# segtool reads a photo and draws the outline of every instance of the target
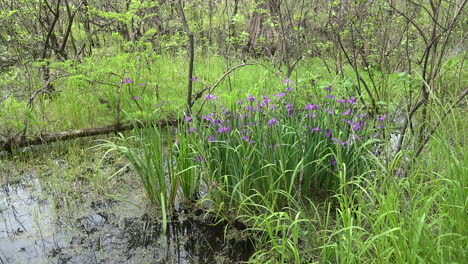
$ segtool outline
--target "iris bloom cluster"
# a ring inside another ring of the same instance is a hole
[[[298,130],[298,138],[303,137],[307,140],[317,140],[331,146],[339,146],[346,149],[352,147],[362,141],[371,138],[368,131],[374,129],[373,136],[378,128],[382,128],[386,116],[380,116],[377,120],[377,127],[370,126],[371,121],[366,113],[361,113],[356,105],[358,100],[354,97],[340,98],[331,93],[332,87],[328,86],[323,89],[328,93],[321,102],[308,102],[302,108],[293,103],[292,88],[285,92],[280,92],[271,96],[263,95],[259,97],[249,94],[244,98],[239,98],[233,109],[228,109],[221,106],[217,100],[218,96],[211,94],[206,95],[206,99],[212,101],[213,112],[203,115],[199,124],[190,117],[183,118],[188,123],[188,134],[201,137],[202,141],[210,143],[223,142],[231,144],[247,144],[253,147],[262,147],[266,149],[282,145],[276,142],[272,142],[270,137],[279,131],[283,125],[292,127],[297,125],[306,129]],[[292,82],[285,79],[284,84],[289,86]],[[332,165],[336,170],[336,164]]]

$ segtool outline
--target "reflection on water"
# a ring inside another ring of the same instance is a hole
[[[154,220],[143,210],[129,204],[110,200],[82,203],[82,208],[73,208],[80,211],[80,217],[71,218],[55,203],[42,192],[40,180],[31,176],[27,181],[14,184],[3,184],[0,191],[0,263],[233,263],[247,260],[254,251],[249,241],[236,238],[224,239],[225,227],[221,225],[213,226],[203,221],[202,213],[173,216],[168,226],[167,234],[163,236],[161,223]],[[228,233],[239,233],[239,230],[228,230]]]
[[[1,187],[0,196],[0,263],[40,263],[47,258],[47,254],[55,248],[63,246],[63,239],[65,230],[57,229],[54,220],[54,213],[48,201],[39,199],[40,195],[34,195],[26,189],[24,184],[18,184],[14,185],[6,184]],[[36,178],[28,181],[31,190],[40,191],[40,183]]]

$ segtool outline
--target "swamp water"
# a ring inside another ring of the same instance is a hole
[[[252,244],[238,229],[221,225],[213,225],[202,210],[180,213],[170,218],[166,234],[163,233],[162,226],[155,213],[159,209],[148,205],[142,189],[136,180],[137,176],[128,170],[124,170],[118,175],[109,178],[122,164],[117,160],[104,163],[102,167],[107,167],[100,180],[91,178],[96,172],[89,163],[94,160],[92,151],[85,151],[77,157],[84,159],[73,164],[67,161],[69,154],[57,154],[44,153],[44,157],[36,155],[41,161],[18,162],[12,157],[0,156],[0,264],[7,263],[237,263],[247,260],[253,252]],[[125,201],[110,198],[109,196],[122,197]],[[130,201],[140,207],[133,205],[126,201]],[[76,164],[81,168],[75,169]]]

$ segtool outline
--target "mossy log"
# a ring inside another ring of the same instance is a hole
[[[135,126],[140,127],[151,125],[160,127],[173,126],[177,126],[178,122],[177,120],[161,120],[157,121],[145,121],[131,122],[118,125],[111,125],[99,127],[79,129],[61,132],[42,134],[31,137],[23,136],[16,136],[8,138],[5,140],[0,140],[0,151],[2,150],[10,152],[14,148],[19,148],[34,145],[38,145],[77,138],[101,135],[105,134],[123,132],[121,131],[132,130]]]

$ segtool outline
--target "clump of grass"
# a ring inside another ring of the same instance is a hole
[[[204,161],[201,156],[196,156],[192,148],[192,144],[191,139],[184,131],[179,131],[178,136],[179,141],[172,149],[171,157],[175,157],[175,170],[173,173],[177,175],[179,182],[180,187],[184,200],[189,201],[194,201],[199,198],[199,192],[201,181],[201,174],[197,163]]]
[[[263,96],[259,98],[250,95],[244,100],[240,100],[228,110],[217,103],[217,96],[207,95],[213,111],[201,117],[201,122],[195,123],[191,126],[197,147],[195,148],[206,160],[206,167],[209,176],[207,185],[216,185],[212,193],[217,190],[222,195],[213,195],[215,204],[222,204],[228,208],[238,208],[245,198],[259,192],[269,205],[274,204],[277,210],[287,205],[272,190],[282,190],[294,197],[313,197],[315,190],[323,188],[330,190],[335,190],[339,183],[338,172],[342,163],[348,165],[348,173],[345,180],[349,180],[355,175],[359,175],[368,168],[367,157],[374,140],[375,129],[372,120],[358,110],[355,97],[340,99],[331,94],[331,87],[326,88],[327,96],[319,102],[310,102],[306,105],[294,104],[298,96],[289,85],[284,92],[277,93],[273,96]],[[285,83],[292,82],[288,79]]]
[[[308,221],[297,213],[300,207],[298,202],[305,198],[316,197],[315,191],[319,189],[336,190],[339,185],[362,173],[369,166],[366,162],[374,131],[372,120],[357,110],[355,98],[338,99],[331,94],[331,87],[326,87],[327,95],[322,101],[303,105],[293,104],[297,96],[289,85],[285,91],[269,97],[256,98],[251,95],[227,109],[218,103],[216,95],[206,95],[213,111],[203,116],[198,120],[190,115],[183,118],[186,122],[180,125],[176,149],[172,144],[172,139],[167,139],[169,150],[165,152],[160,133],[154,128],[136,129],[135,136],[128,139],[122,138],[123,146],[111,145],[113,149],[118,150],[125,154],[139,175],[143,185],[151,201],[162,206],[164,211],[173,205],[180,189],[185,200],[193,200],[201,186],[202,181],[208,190],[202,201],[209,201],[213,207],[209,208],[221,217],[231,221],[242,215],[243,221],[250,223],[253,229],[268,233],[264,245],[273,245],[270,240],[281,230],[270,230],[276,223],[270,221],[278,221],[295,226],[294,230],[282,230],[283,242],[295,244],[286,252],[274,250],[266,255],[273,252],[279,256],[281,261],[298,260],[298,238],[301,224]],[[130,148],[128,140],[136,141],[138,148]],[[343,166],[348,166],[347,174],[340,174]],[[292,231],[294,239],[289,240]]]
[[[439,138],[431,144],[435,151],[427,154],[424,160],[415,161],[415,165],[406,178],[395,177],[394,170],[399,164],[400,154],[389,164],[382,163],[377,157],[372,161],[375,165],[374,169],[350,182],[343,182],[335,196],[338,205],[333,225],[322,228],[332,230],[321,249],[321,262],[356,263],[425,263],[463,263],[467,250],[468,231],[466,225],[467,170],[466,147],[458,145],[452,145],[445,139]]]
[[[138,175],[143,186],[147,197],[154,204],[160,205],[163,218],[163,226],[167,228],[167,211],[174,204],[177,188],[177,181],[173,174],[168,175],[168,170],[166,164],[170,159],[165,159],[165,150],[163,137],[157,127],[153,126],[149,126],[141,128],[135,123],[134,136],[128,137],[124,137],[121,133],[119,139],[120,143],[115,143],[111,141],[105,141],[100,147],[108,148],[106,154],[111,151],[117,151],[124,154]],[[170,188],[172,186],[176,187]]]

